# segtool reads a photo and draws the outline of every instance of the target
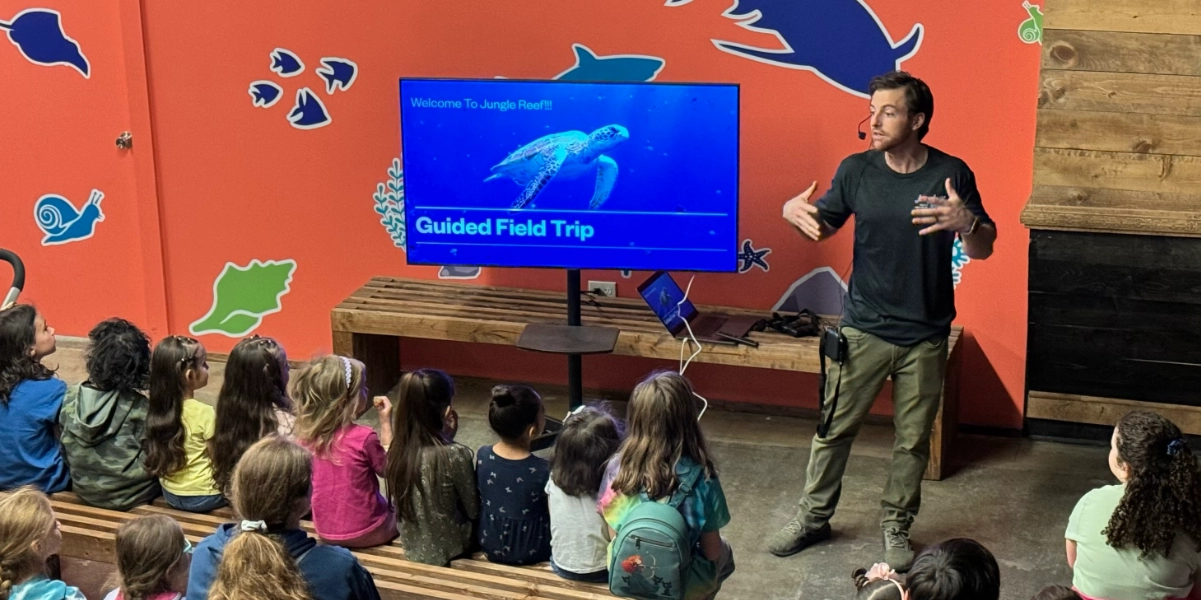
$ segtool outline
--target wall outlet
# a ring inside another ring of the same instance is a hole
[[[614,297],[617,295],[615,282],[599,281],[587,281],[587,290],[601,296]]]

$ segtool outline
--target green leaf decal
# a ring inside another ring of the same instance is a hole
[[[228,262],[213,284],[213,302],[208,314],[188,326],[192,335],[220,334],[232,337],[239,337],[248,334],[260,325],[263,317],[281,310],[280,298],[290,291],[290,283],[297,264],[294,260],[262,261],[254,259],[245,268]]]

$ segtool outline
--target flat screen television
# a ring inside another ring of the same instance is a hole
[[[733,84],[604,83],[504,80],[405,79],[400,79],[400,109],[406,225],[406,251],[409,264],[735,272],[737,264],[739,174],[739,88]]]

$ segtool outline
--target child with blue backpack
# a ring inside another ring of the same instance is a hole
[[[719,531],[731,521],[726,499],[702,431],[690,383],[676,372],[655,372],[634,387],[627,409],[627,436],[605,471],[598,508],[614,534],[609,549],[610,590],[617,596],[639,598],[670,598],[683,600],[712,599],[735,569],[731,547]]]

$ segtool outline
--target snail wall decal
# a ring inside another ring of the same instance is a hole
[[[43,195],[35,204],[35,217],[37,225],[45,235],[40,243],[44,246],[59,245],[91,238],[95,234],[96,223],[104,220],[104,213],[99,205],[105,194],[97,189],[93,189],[87,203],[79,210],[66,198],[53,194]]]

